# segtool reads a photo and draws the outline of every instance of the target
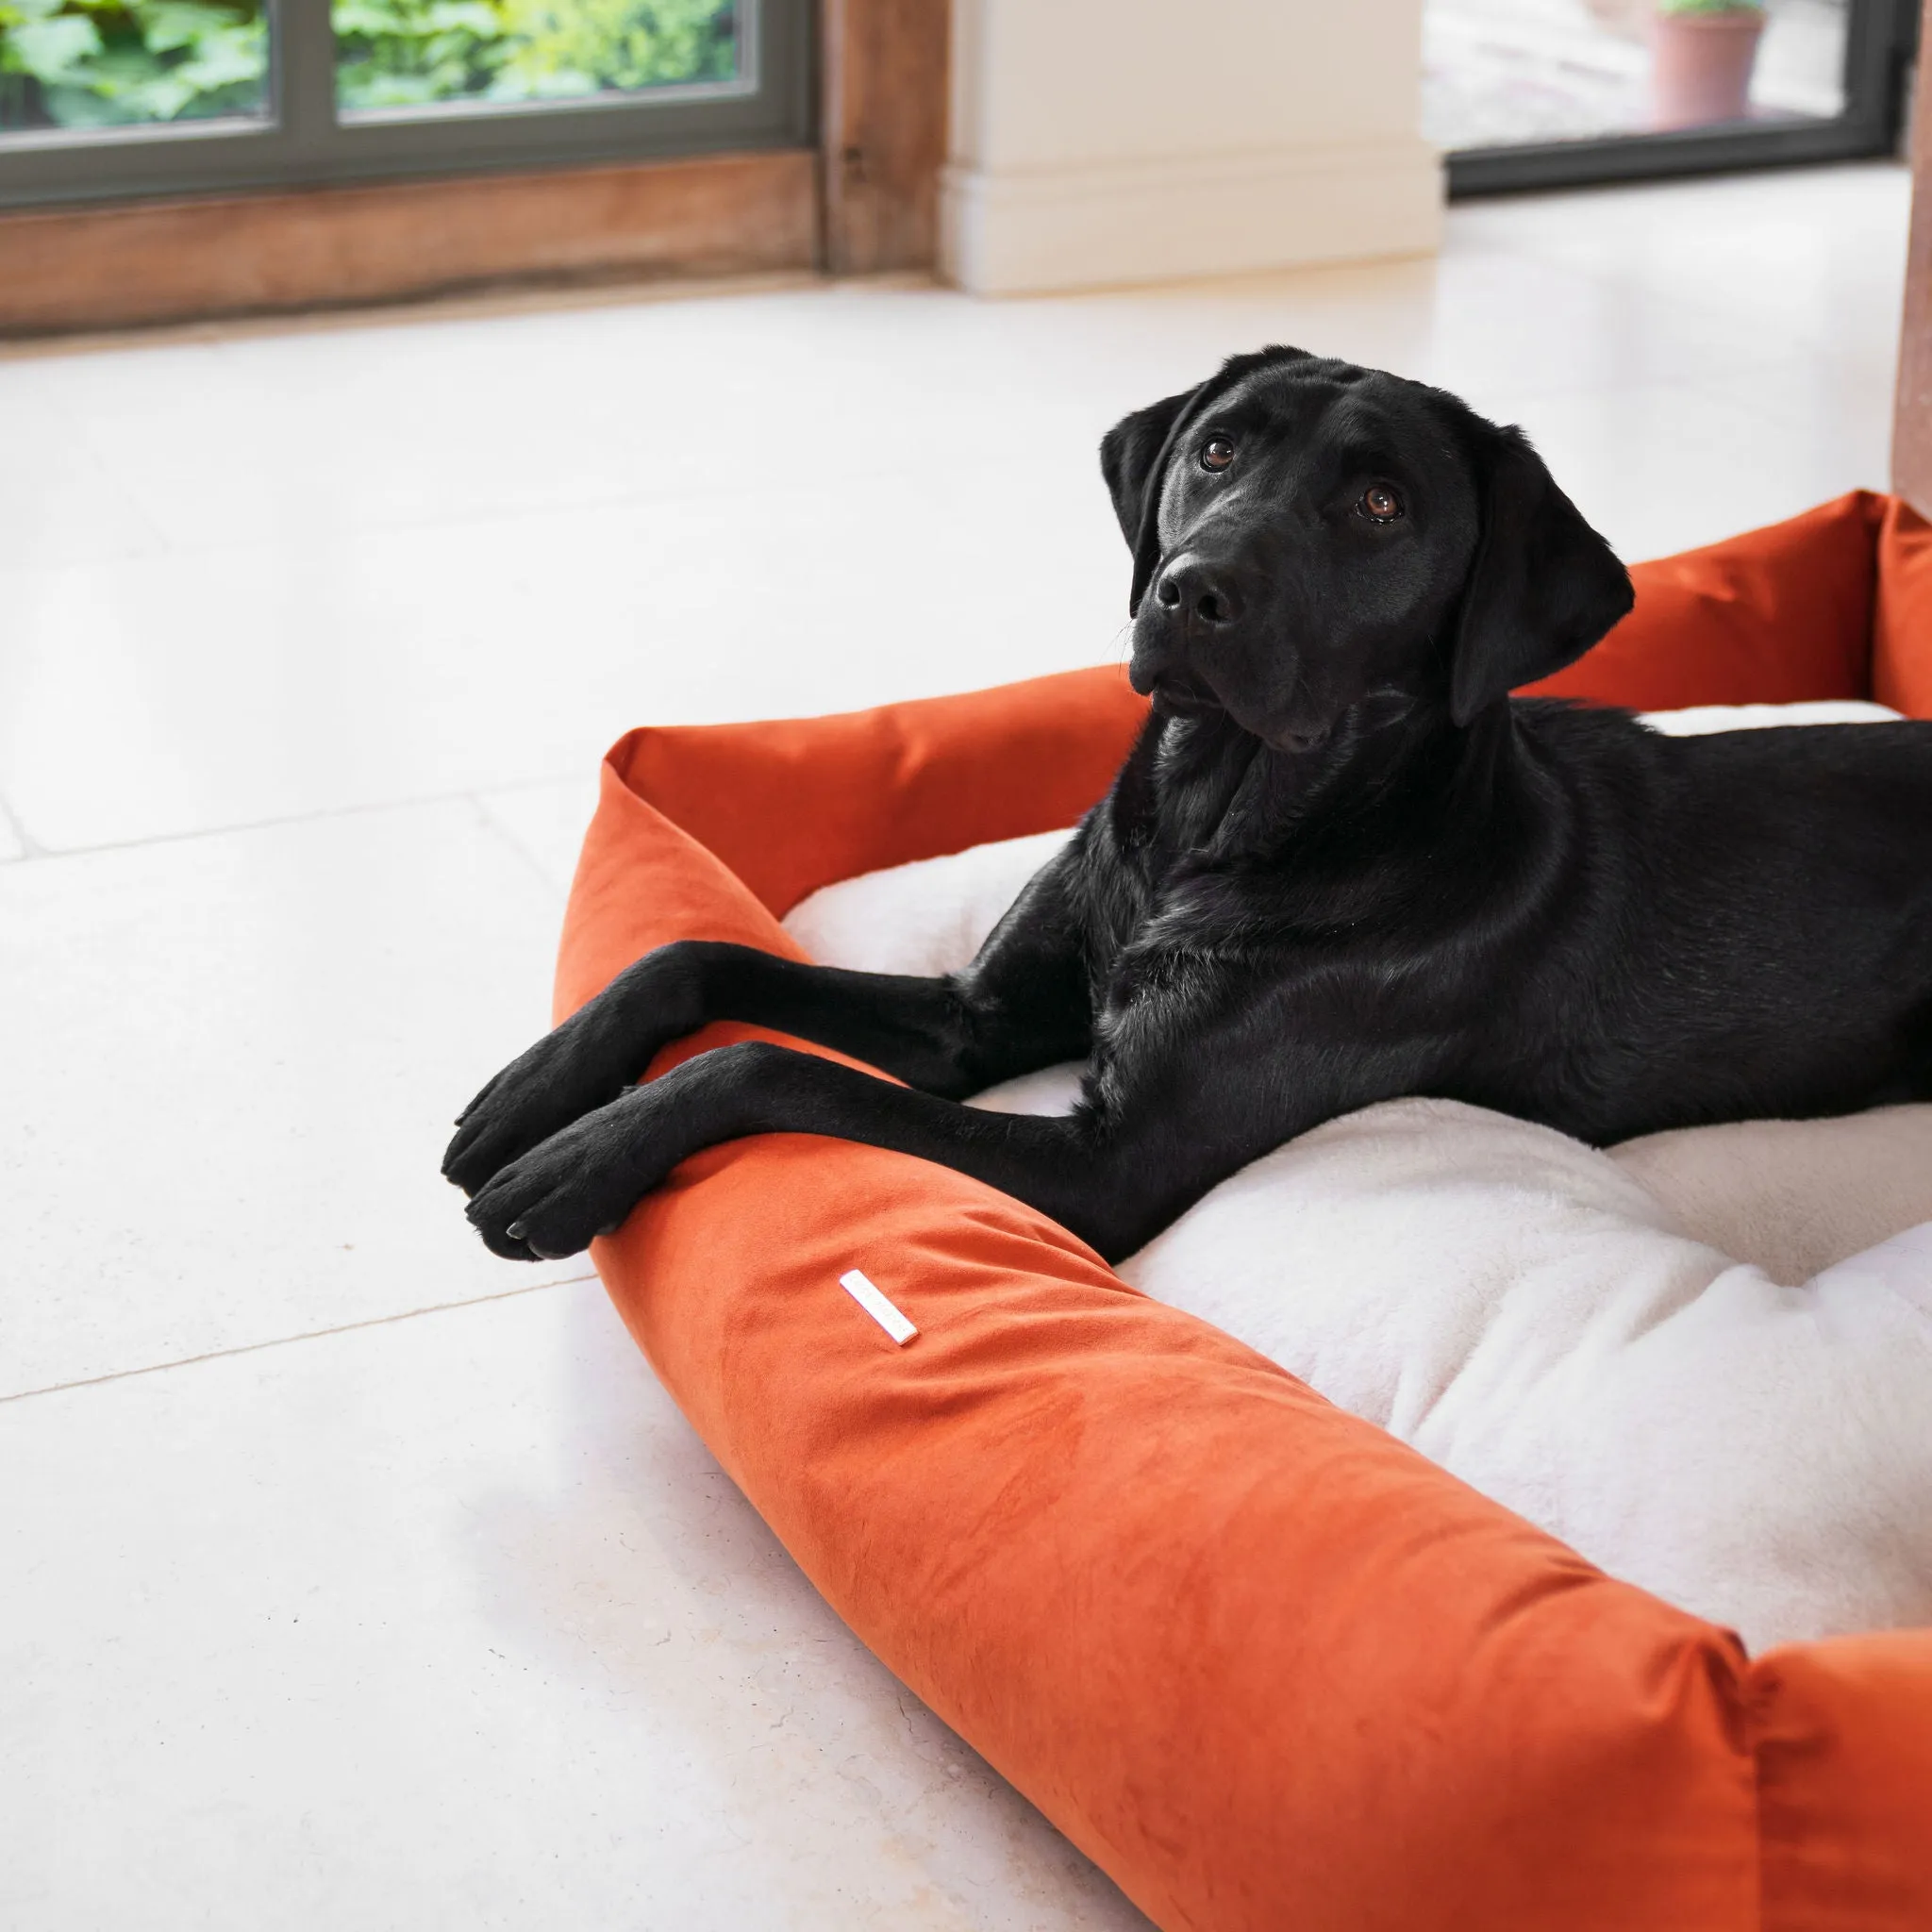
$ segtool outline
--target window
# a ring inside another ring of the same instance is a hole
[[[1917,25],[1909,0],[1425,0],[1424,131],[1447,150],[1452,194],[1781,161],[1814,160],[1889,152],[1897,138],[1904,70]]]
[[[254,186],[296,185],[798,143],[811,135],[809,21],[807,0],[0,0],[0,206]]]

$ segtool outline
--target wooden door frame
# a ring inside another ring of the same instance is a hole
[[[935,259],[938,177],[945,144],[949,0],[819,0],[820,142],[814,145],[463,177],[92,204],[0,213],[0,339],[424,299],[490,288],[819,270],[837,275],[929,269]]]
[[[1912,192],[1904,309],[1894,401],[1891,488],[1924,515],[1932,516],[1932,85],[1927,85],[1927,58],[1932,56],[1932,0],[1926,0],[1922,17],[1920,63],[1910,145]]]
[[[950,23],[950,0],[820,0],[824,267],[835,275],[930,268],[936,259],[939,175],[946,154]]]

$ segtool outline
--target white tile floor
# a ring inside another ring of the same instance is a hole
[[[685,1428],[576,1265],[520,1272],[474,1247],[434,1168],[450,1115],[544,1018],[553,936],[600,748],[628,724],[825,709],[1098,660],[1116,651],[1126,574],[1091,454],[1112,418],[1262,340],[1291,340],[1438,379],[1530,429],[1591,515],[1633,557],[1707,540],[1860,484],[1882,486],[1907,192],[1900,171],[1877,165],[1458,208],[1442,259],[991,308],[919,286],[804,287],[188,336],[0,358],[0,1920],[14,1927],[1118,1927],[1141,1923],[1116,1891],[845,1636]]]

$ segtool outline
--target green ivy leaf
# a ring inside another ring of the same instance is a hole
[[[69,78],[72,69],[102,51],[102,39],[92,21],[83,16],[64,15],[29,21],[7,30],[6,44],[12,71],[27,73],[44,85],[59,85]]]
[[[338,0],[332,10],[332,25],[338,39],[358,36],[375,36],[406,30],[408,24],[402,12],[395,7],[380,4],[380,0]]]
[[[209,93],[262,79],[265,69],[261,32],[257,25],[243,26],[230,25],[222,32],[202,37],[195,44],[194,57],[173,69],[174,76],[192,87],[197,94]]]
[[[150,0],[135,8],[144,45],[152,52],[162,53],[195,47],[201,41],[216,39],[240,24],[232,11],[189,0]]]
[[[439,32],[464,31],[482,39],[494,39],[504,32],[504,25],[494,10],[481,0],[437,0],[427,9],[427,23],[432,29]]]

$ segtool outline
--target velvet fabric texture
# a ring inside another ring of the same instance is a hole
[[[1747,1657],[1734,1637],[1612,1578],[1214,1328],[1131,1291],[1077,1240],[1023,1205],[941,1167],[841,1141],[773,1135],[715,1147],[687,1163],[593,1253],[623,1317],[692,1424],[829,1602],[888,1666],[1101,1864],[1168,1928],[1700,1928],[1700,1932],[1920,1932],[1932,1922],[1932,1632],[1853,1638]],[[556,998],[560,1018],[654,944],[698,936],[792,951],[778,916],[834,878],[1067,824],[1102,793],[1141,715],[1120,670],[1109,668],[834,719],[630,733],[611,752],[567,914]],[[1601,646],[1545,690],[1647,708],[1865,695],[1932,716],[1932,532],[1895,503],[1860,492],[1775,527],[1637,570],[1638,606]],[[860,1268],[921,1330],[898,1348],[838,1285]],[[754,1029],[719,1025],[667,1053],[662,1064]]]

